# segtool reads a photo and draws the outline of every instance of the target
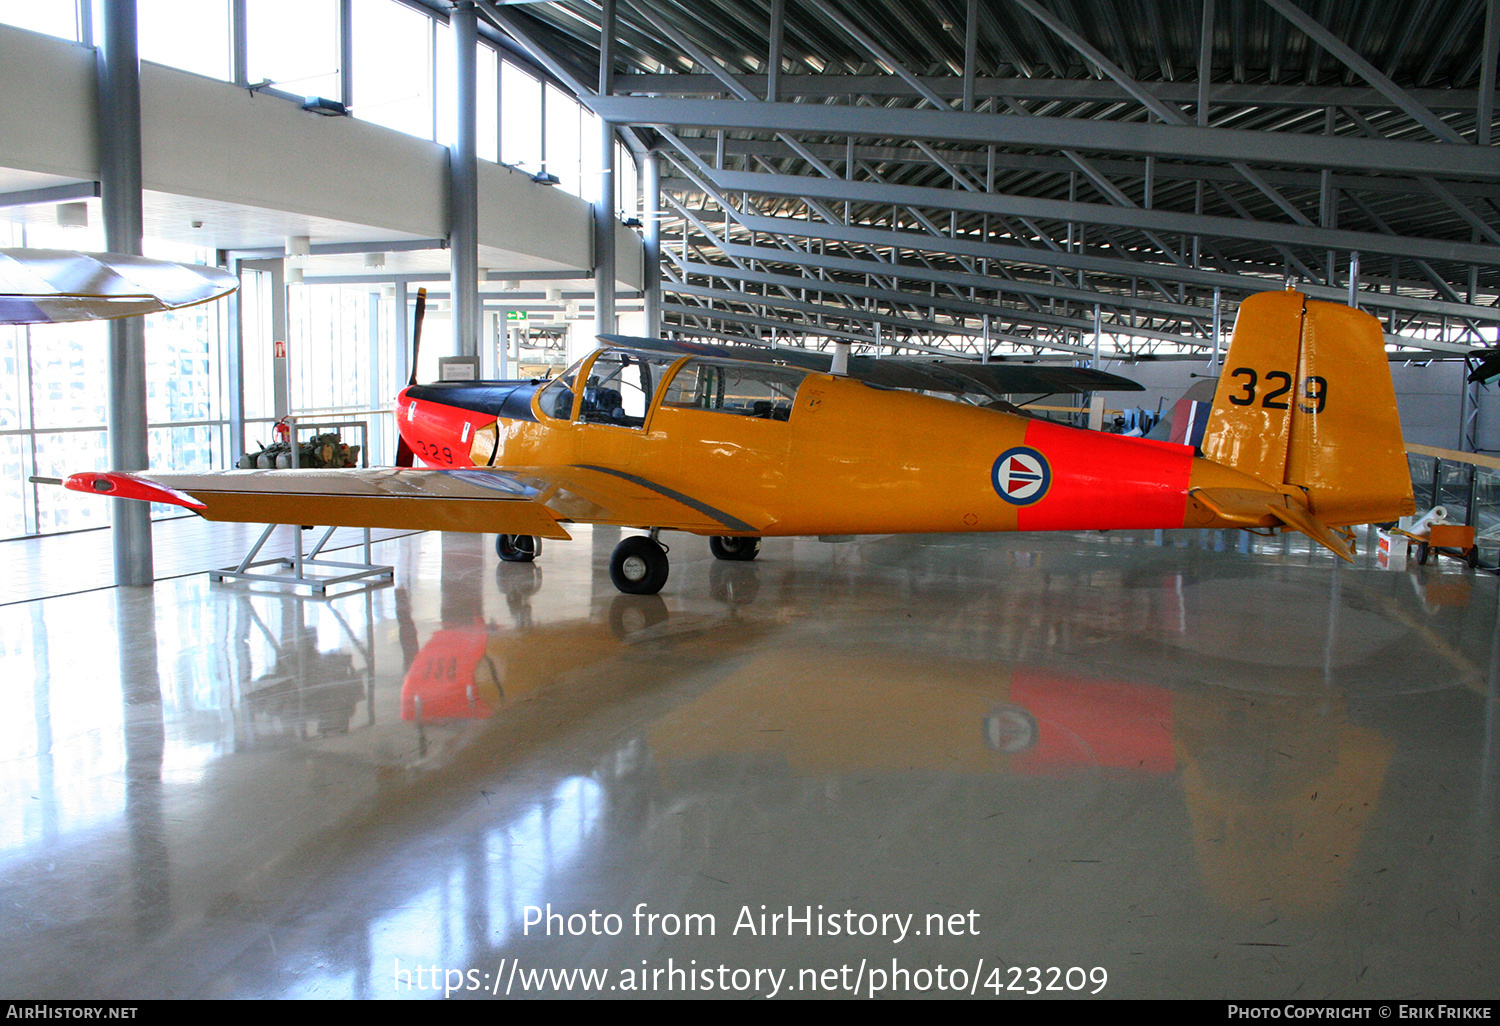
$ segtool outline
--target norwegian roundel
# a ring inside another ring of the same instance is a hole
[[[1019,506],[1031,505],[1044,497],[1050,485],[1051,471],[1046,458],[1038,451],[1029,447],[1022,446],[1007,450],[998,457],[992,468],[992,483],[998,495],[1007,502]]]

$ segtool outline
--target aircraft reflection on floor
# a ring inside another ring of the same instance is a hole
[[[111,617],[80,595],[55,605],[68,622],[120,623],[122,652],[141,650],[135,624],[158,622],[159,669],[161,696],[138,683],[124,701],[80,728],[64,699],[98,692],[97,667],[64,649],[66,636],[0,617],[6,652],[45,643],[58,655],[37,693],[57,714],[15,709],[8,722],[48,724],[47,744],[15,736],[8,761],[29,775],[0,794],[11,832],[1,896],[26,951],[7,949],[0,984],[15,992],[215,996],[385,996],[391,961],[492,967],[500,957],[578,959],[566,942],[519,936],[525,904],[618,910],[637,897],[665,910],[731,912],[745,902],[843,901],[856,892],[904,909],[984,906],[987,934],[970,952],[1027,952],[1028,938],[1063,936],[1069,958],[1131,967],[1138,987],[1193,953],[1203,987],[1273,986],[1268,950],[1319,993],[1339,986],[1329,959],[1354,930],[1378,938],[1375,973],[1439,973],[1454,989],[1500,951],[1474,933],[1473,902],[1494,890],[1493,759],[1483,732],[1497,608],[1494,581],[1476,580],[1468,607],[1425,607],[1403,575],[1267,560],[1249,588],[1241,556],[1159,551],[1138,536],[970,541],[900,538],[818,547],[737,567],[684,560],[681,572],[709,580],[694,600],[615,596],[591,569],[498,567],[481,539],[425,537],[389,543],[411,586],[316,602],[171,581],[146,609],[131,595]],[[806,964],[810,949],[729,945],[721,938],[666,948],[675,956]],[[54,784],[57,763],[85,765],[95,737],[129,728],[128,750],[85,783]],[[589,959],[618,967],[663,953],[661,940],[594,942]],[[1460,959],[1421,914],[1440,899],[1459,910]],[[89,964],[68,968],[40,952],[88,948]],[[1444,759],[1430,758],[1440,724]],[[133,790],[115,798],[122,768]]]
[[[308,604],[296,595],[269,599],[279,605],[279,633],[273,633],[248,595],[239,595],[240,616],[269,644],[273,662],[246,684],[243,705],[246,715],[240,722],[240,745],[245,748],[264,744],[272,737],[301,740],[313,733],[320,735],[349,732],[362,703],[367,717],[373,717],[374,705],[370,698],[375,679],[372,636],[373,616],[363,616],[364,636],[358,638],[349,622],[336,606],[323,606],[342,630],[338,649],[322,650],[318,631],[303,623]]]
[[[756,646],[767,631],[742,619],[720,625],[698,621],[690,631],[666,621],[631,635],[586,620],[523,633],[487,628],[438,631],[419,654],[402,690],[404,719],[487,718],[549,686],[614,677],[612,662],[669,644],[678,661],[710,663],[703,650],[738,656],[727,676],[714,660],[714,684],[646,726],[641,751],[667,793],[691,796],[719,776],[740,777],[748,766],[777,777],[854,778],[870,774],[957,773],[1044,779],[1114,770],[1125,780],[1183,773],[1197,861],[1207,889],[1228,906],[1311,913],[1333,901],[1357,854],[1365,823],[1377,806],[1391,745],[1377,732],[1347,723],[1337,691],[1312,683],[1311,693],[1250,701],[1233,692],[1178,692],[1150,684],[1078,677],[1055,669],[974,661],[907,659],[890,650],[849,652],[821,635],[815,644]],[[1239,754],[1248,736],[1255,740],[1253,759]]]

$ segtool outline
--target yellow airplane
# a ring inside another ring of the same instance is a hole
[[[543,538],[564,539],[572,521],[647,529],[620,542],[610,561],[612,581],[624,593],[654,594],[670,572],[660,530],[706,535],[720,559],[754,559],[761,537],[1054,530],[1240,527],[1294,529],[1350,559],[1350,525],[1392,521],[1415,509],[1382,329],[1370,315],[1288,291],[1253,295],[1241,307],[1199,456],[1189,446],[1071,428],[995,407],[983,407],[785,362],[787,353],[615,338],[553,381],[413,385],[402,391],[395,409],[400,432],[425,468],[75,474],[64,483],[74,490],[181,505],[211,520],[497,532],[502,558],[528,561]],[[885,360],[878,374],[916,368],[913,388],[954,390],[958,369]]]

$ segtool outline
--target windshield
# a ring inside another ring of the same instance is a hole
[[[540,410],[544,415],[559,419],[571,419],[574,402],[574,383],[583,360],[572,365],[565,373],[542,388],[538,401]]]
[[[584,387],[579,419],[584,422],[603,423],[627,427],[642,427],[652,398],[665,373],[678,358],[652,356],[616,350],[601,353],[589,369],[588,381]]]

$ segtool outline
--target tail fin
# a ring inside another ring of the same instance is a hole
[[[1415,510],[1411,482],[1382,329],[1373,317],[1343,305],[1312,301],[1300,293],[1290,291],[1252,295],[1241,306],[1202,445],[1206,457],[1281,490],[1297,494],[1316,525],[1335,526],[1392,521]]]

